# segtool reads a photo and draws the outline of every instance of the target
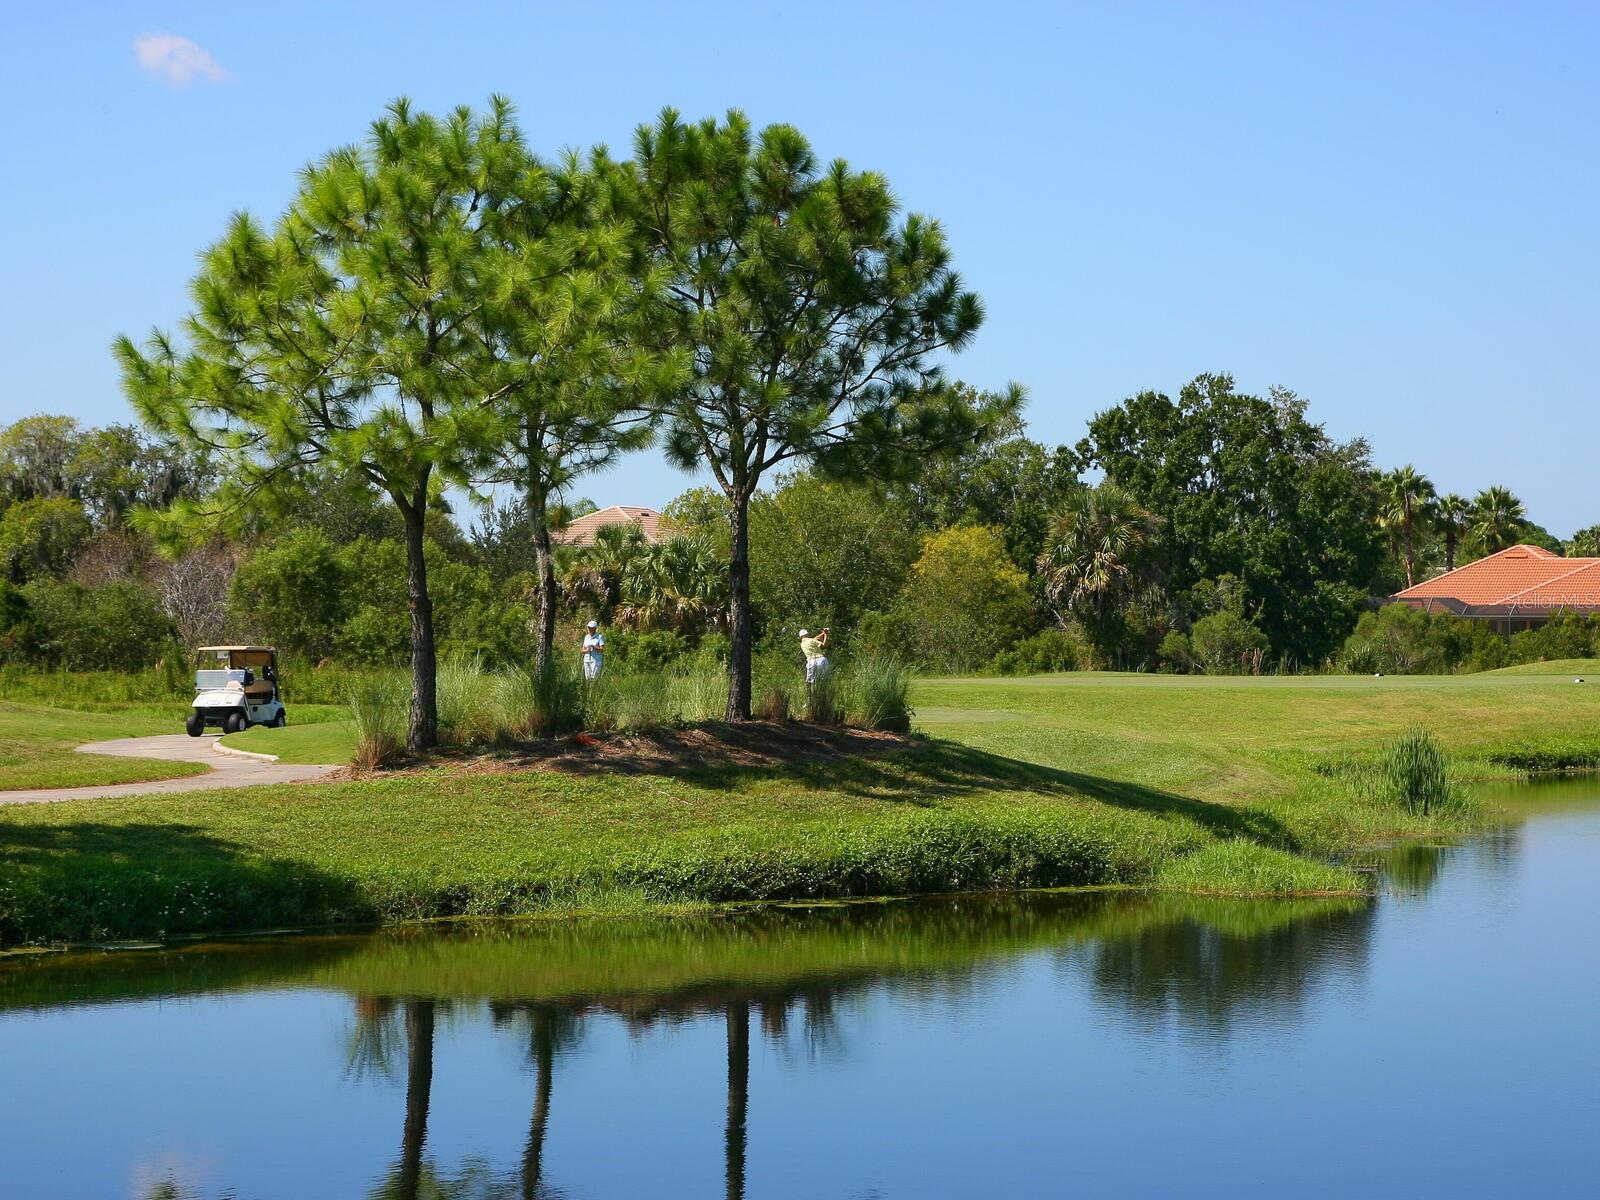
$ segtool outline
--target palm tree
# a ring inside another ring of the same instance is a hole
[[[1138,504],[1128,491],[1109,481],[1073,493],[1062,511],[1050,518],[1044,548],[1036,561],[1048,600],[1060,610],[1076,612],[1103,633],[1123,602],[1154,576],[1153,546],[1161,520]]]
[[[1379,515],[1390,529],[1399,532],[1407,587],[1414,585],[1415,560],[1415,534],[1418,526],[1427,521],[1436,492],[1433,484],[1410,464],[1382,475],[1383,503]]]
[[[612,610],[621,602],[624,578],[633,562],[649,551],[650,545],[637,522],[604,525],[596,532],[593,544],[573,549],[562,571],[561,586],[564,601],[571,607],[592,609],[601,620],[609,620]]]
[[[1455,568],[1456,551],[1466,530],[1471,511],[1471,503],[1464,497],[1455,493],[1449,493],[1439,498],[1435,507],[1435,517],[1443,533],[1445,544],[1445,569],[1449,571]]]
[[[1484,489],[1473,500],[1469,533],[1485,553],[1494,553],[1514,544],[1521,535],[1526,513],[1523,503],[1507,488],[1496,486]]]
[[[706,538],[699,536],[678,536],[648,549],[628,563],[621,584],[622,600],[614,617],[619,624],[643,630],[672,630],[684,633],[697,632],[719,624],[726,610],[726,566]]]
[[[1577,557],[1600,557],[1600,524],[1577,530],[1568,544],[1568,554]]]

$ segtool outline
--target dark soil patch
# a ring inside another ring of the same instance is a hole
[[[916,739],[897,733],[820,726],[801,722],[753,721],[742,723],[715,722],[678,729],[598,734],[584,733],[491,751],[443,751],[423,763],[402,763],[390,769],[364,773],[350,772],[349,778],[389,777],[410,771],[444,767],[463,774],[495,774],[544,769],[568,773],[667,774],[681,771],[725,768],[760,769],[809,762],[825,762],[879,755],[916,744]]]

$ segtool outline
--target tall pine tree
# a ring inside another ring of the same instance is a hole
[[[982,322],[982,305],[951,268],[949,248],[938,222],[913,214],[902,220],[885,178],[838,161],[822,166],[804,137],[789,125],[772,125],[756,134],[740,113],[687,125],[670,109],[636,134],[633,160],[617,166],[614,200],[638,231],[651,269],[665,277],[654,315],[662,341],[689,354],[691,378],[663,408],[666,452],[682,468],[708,468],[727,500],[731,534],[729,720],[750,717],[752,629],[749,583],[748,504],[766,473],[786,462],[806,463],[829,475],[886,478],[905,472],[920,459],[970,440],[1021,402],[1016,390],[974,404],[974,394],[949,387],[935,362],[940,353],[965,348]]]

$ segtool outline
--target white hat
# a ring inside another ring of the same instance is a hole
[[[803,628],[799,630],[798,636],[801,638],[805,638],[809,636],[809,631]]]
[[[590,620],[587,624],[587,628],[592,629],[597,628],[597,622],[594,620]]]

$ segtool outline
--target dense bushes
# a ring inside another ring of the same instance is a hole
[[[1225,610],[1208,615],[1195,623],[1189,637],[1194,662],[1208,674],[1259,674],[1264,656],[1268,648],[1268,639],[1252,622],[1239,613]]]
[[[1091,666],[1090,652],[1081,639],[1066,630],[1050,628],[1023,639],[1010,648],[997,653],[989,665],[994,672],[1004,675],[1025,675],[1072,671]]]
[[[138,670],[151,667],[174,642],[174,629],[148,592],[132,583],[118,582],[92,587],[45,578],[0,595],[0,661],[65,670]]]
[[[1352,673],[1417,674],[1488,670],[1515,664],[1600,655],[1600,616],[1560,615],[1544,625],[1507,637],[1493,632],[1485,621],[1464,619],[1449,613],[1428,613],[1404,604],[1392,604],[1373,612],[1364,613],[1340,654],[1339,665]]]
[[[236,628],[289,654],[315,660],[333,656],[355,664],[398,665],[409,657],[409,633],[404,546],[396,540],[361,537],[338,547],[316,527],[301,527],[254,550],[232,580],[230,607]],[[425,545],[429,591],[434,603],[436,637],[442,650],[500,665],[520,661],[527,653],[529,612],[519,580],[498,587],[486,569],[452,559],[431,537]]]

